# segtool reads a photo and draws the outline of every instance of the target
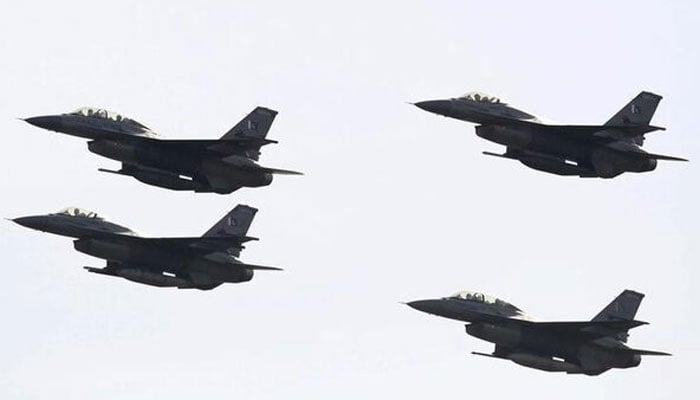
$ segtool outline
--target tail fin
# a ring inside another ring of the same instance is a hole
[[[228,213],[202,236],[205,237],[228,237],[232,236],[239,237],[245,237],[258,209],[244,205],[238,205]]]
[[[650,92],[642,92],[630,102],[609,120],[604,124],[607,125],[617,126],[634,125],[648,125],[650,122],[662,97]]]
[[[648,126],[662,97],[653,93],[643,91],[604,124],[607,126],[624,126],[635,125]],[[642,134],[633,138],[634,143],[642,147],[644,140],[644,136]]]
[[[245,151],[246,156],[254,160],[259,160],[260,148],[264,145],[277,142],[265,138],[277,114],[277,111],[262,107],[257,107],[220,138],[224,140],[236,141],[241,148]]]
[[[253,111],[248,114],[245,118],[238,123],[220,138],[223,140],[235,140],[240,139],[244,140],[251,139],[264,139],[266,136],[277,114],[277,111],[262,107],[256,107]]]
[[[592,319],[592,321],[609,321],[630,320],[634,320],[636,314],[641,302],[644,297],[644,294],[630,290],[625,290],[619,295],[614,300]],[[611,332],[611,336],[615,337],[622,342],[626,342],[628,335],[627,330]]]

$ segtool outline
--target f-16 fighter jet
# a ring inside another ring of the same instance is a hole
[[[74,247],[77,251],[108,260],[104,268],[84,267],[89,272],[118,277],[143,284],[162,287],[192,288],[206,290],[215,288],[224,283],[237,283],[252,280],[254,270],[280,270],[279,268],[246,264],[237,259],[244,248],[243,243],[257,239],[246,235],[257,209],[239,204],[201,237],[177,237],[149,238],[140,236],[130,229],[105,220],[95,213],[73,207],[53,214],[24,217],[13,219],[15,223],[29,228],[75,238]]]
[[[625,289],[621,294],[590,321],[562,322],[537,322],[515,306],[502,300],[479,293],[466,291],[446,298],[414,301],[407,304],[414,309],[447,318],[468,322],[466,329],[467,334],[496,344],[492,354],[475,353],[474,354],[512,361],[520,365],[545,371],[575,374],[598,375],[612,368],[627,368],[639,366],[642,355],[670,355],[662,352],[627,348],[628,330],[647,323],[633,320],[644,294]]]
[[[219,139],[207,140],[163,140],[153,131],[136,121],[107,110],[85,107],[71,113],[27,118],[26,122],[38,127],[89,139],[88,148],[91,152],[122,162],[122,167],[118,171],[103,169],[99,171],[129,176],[147,184],[174,190],[189,190],[197,192],[210,192],[228,194],[242,187],[254,187],[267,186],[272,182],[273,174],[301,175],[299,172],[264,167],[256,163],[262,146],[278,142],[265,138],[278,112],[259,106]]]
[[[655,170],[658,160],[688,161],[682,158],[649,153],[642,150],[645,134],[666,129],[649,124],[662,97],[649,92],[642,92],[603,125],[567,125],[548,123],[536,116],[518,109],[495,97],[480,93],[470,93],[461,97],[443,100],[424,101],[414,104],[421,109],[448,117],[476,123],[476,134],[485,139],[508,147],[502,155],[484,151],[485,154],[519,161],[530,168],[554,174],[587,177],[613,178],[625,172],[643,172]]]

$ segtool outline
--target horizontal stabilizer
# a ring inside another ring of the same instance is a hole
[[[305,175],[301,172],[281,169],[271,168],[261,167],[261,170],[267,173],[282,175]]]
[[[630,349],[625,349],[625,352],[631,353],[639,355],[660,356],[671,356],[672,354],[664,352],[650,350],[634,349]]]
[[[98,171],[103,172],[120,175],[125,175],[130,176],[132,175],[127,174],[122,171],[112,170],[102,168],[98,168]]]
[[[669,156],[650,153],[638,153],[642,156],[649,159],[663,160],[674,161],[690,161],[687,159],[673,156]]]
[[[97,267],[84,266],[83,268],[89,272],[103,274],[108,275],[112,275],[109,271],[104,268],[95,268]]]
[[[477,355],[492,358],[503,359],[507,359],[504,357],[498,356],[494,354],[485,353],[477,352],[474,351],[470,353],[473,355]]]
[[[260,172],[274,174],[297,175],[303,175],[303,173],[295,171],[274,168],[270,168],[262,166],[251,160],[246,158],[234,155],[223,158],[222,161],[229,165],[237,167],[246,170],[256,172]]]
[[[110,276],[119,276],[115,271],[114,269],[109,267],[109,266],[103,268],[99,268],[87,266],[82,267],[87,271],[93,273]]]
[[[263,270],[278,271],[282,271],[283,269],[278,267],[264,266],[251,264],[237,263],[238,264],[233,264],[234,267],[251,270]]]
[[[508,154],[509,153],[501,154],[495,153],[487,151],[483,151],[482,154],[496,157],[510,159],[517,159],[517,158],[513,156]]]

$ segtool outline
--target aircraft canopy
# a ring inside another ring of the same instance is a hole
[[[449,297],[454,298],[461,299],[469,301],[478,302],[487,304],[491,304],[505,308],[515,309],[513,310],[522,311],[510,303],[509,303],[497,298],[479,292],[467,291],[461,291]]]
[[[102,219],[96,213],[88,210],[81,209],[77,207],[68,207],[56,213],[57,214],[80,217]]]
[[[497,97],[480,92],[471,92],[459,97],[459,99],[477,102],[486,103],[501,103],[501,100]]]
[[[99,108],[91,107],[82,107],[68,114],[70,115],[74,115],[90,117],[110,120],[118,122],[130,124],[135,126],[143,130],[151,132],[151,130],[142,124],[132,119],[126,117],[113,111],[108,110]]]

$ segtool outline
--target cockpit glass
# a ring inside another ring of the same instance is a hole
[[[68,114],[70,115],[74,115],[97,118],[110,120],[134,126],[138,129],[145,131],[148,131],[149,134],[154,134],[151,130],[144,125],[132,119],[125,117],[122,115],[115,112],[103,109],[91,107],[82,107]]]
[[[469,301],[482,303],[495,305],[503,308],[517,311],[521,311],[521,310],[509,303],[497,298],[479,292],[467,291],[461,291],[449,297]]]
[[[501,100],[499,98],[480,92],[471,92],[459,97],[459,99],[483,103],[501,103]]]
[[[57,214],[79,217],[102,219],[96,213],[88,210],[81,209],[77,207],[68,207],[56,213]]]

